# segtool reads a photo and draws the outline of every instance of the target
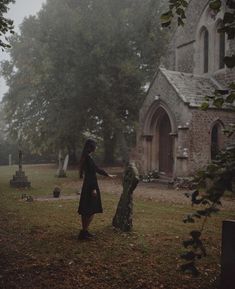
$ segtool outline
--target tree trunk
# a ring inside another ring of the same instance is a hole
[[[112,131],[107,129],[107,130],[104,131],[104,163],[109,165],[113,164],[115,159],[114,157],[116,142],[116,138],[113,132]]]
[[[69,160],[69,164],[73,166],[78,164],[78,161],[76,149],[74,145],[72,145],[68,147]]]
[[[69,152],[69,161],[70,165],[77,165],[78,163],[77,154],[76,156],[76,152],[77,151],[73,150]]]
[[[123,163],[127,164],[129,161],[129,150],[125,136],[123,133],[120,133],[118,136],[119,141],[120,145],[120,150],[122,161]]]

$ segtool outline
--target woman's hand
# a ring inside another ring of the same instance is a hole
[[[117,177],[117,175],[114,175],[108,174],[108,177],[113,178]]]
[[[92,197],[97,197],[97,192],[95,188],[93,191],[92,189]]]

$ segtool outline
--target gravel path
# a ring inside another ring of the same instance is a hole
[[[166,185],[155,183],[146,183],[140,182],[134,192],[134,196],[145,199],[161,202],[176,204],[186,204],[191,205],[191,200],[184,195],[190,190],[181,190],[170,188]],[[102,191],[107,192],[118,194],[122,191],[121,181],[114,180],[108,181],[110,180],[103,180],[98,183],[100,183],[100,187]],[[222,200],[222,209],[231,210],[235,210],[235,199],[229,199],[227,198]]]
[[[156,183],[146,183],[140,182],[134,192],[134,197],[166,203],[191,205],[190,199],[185,196],[185,192],[188,190],[179,190],[171,188],[167,188],[169,186]],[[111,193],[116,195],[120,195],[122,191],[122,183],[121,178],[113,179],[112,180],[105,178],[99,178],[99,185],[102,192]],[[34,200],[41,201],[51,201],[64,200],[79,199],[79,195],[76,194],[72,195],[63,195],[59,198],[53,198],[52,196],[44,197],[40,197],[34,198]],[[66,188],[74,188],[74,190],[80,192],[82,184],[81,180],[76,182],[72,182],[70,183],[66,182],[62,187],[62,191],[66,191]],[[224,199],[222,202],[222,209],[231,210],[235,210],[235,199]]]

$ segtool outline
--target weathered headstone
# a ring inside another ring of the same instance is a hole
[[[133,203],[133,193],[138,184],[139,180],[138,173],[136,166],[132,163],[127,166],[127,167],[124,174],[123,183],[123,191],[120,198],[117,208],[116,213],[113,219],[112,224],[114,227],[118,228],[124,232],[131,231],[132,227],[132,223]]]
[[[66,173],[68,165],[69,159],[69,155],[67,154],[64,161],[63,168],[64,172]]]
[[[221,289],[234,289],[235,287],[235,220],[225,220],[224,222],[223,220],[222,237],[222,248],[221,267]]]
[[[58,178],[62,178],[66,177],[66,173],[64,169],[63,168],[63,160],[61,151],[59,151],[59,157],[58,155],[59,165],[56,175]]]
[[[16,171],[15,175],[13,175],[13,179],[11,180],[10,181],[10,186],[15,187],[30,187],[31,184],[30,183],[28,180],[27,176],[25,176],[25,173],[22,168],[22,157],[23,155],[21,150],[19,150],[19,169],[20,170]]]

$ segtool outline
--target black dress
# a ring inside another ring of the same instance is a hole
[[[101,213],[103,212],[100,192],[97,180],[96,173],[97,173],[104,176],[108,176],[108,174],[103,170],[97,167],[91,156],[88,155],[85,160],[84,163],[83,168],[85,175],[81,193],[79,205],[78,212],[81,215],[88,215],[86,216],[92,215],[96,213]],[[96,190],[97,194],[96,196],[93,196],[92,193],[93,190]]]

